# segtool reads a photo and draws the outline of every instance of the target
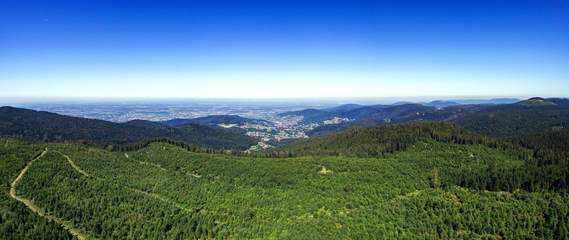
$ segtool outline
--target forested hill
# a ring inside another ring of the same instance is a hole
[[[300,111],[292,114],[303,116],[305,122],[319,122],[336,117],[349,119],[349,122],[344,122],[340,124],[336,125],[331,124],[327,125],[323,125],[312,130],[309,134],[311,136],[318,136],[327,134],[354,126],[365,126],[363,127],[386,124],[414,122],[431,121],[445,121],[455,119],[471,113],[480,111],[489,106],[477,105],[466,105],[450,106],[441,109],[437,107],[408,103],[393,105],[383,105],[363,106],[345,111],[312,110],[308,112]]]
[[[203,148],[216,149],[246,149],[251,145],[256,143],[255,139],[244,135],[239,132],[228,130],[218,127],[196,125],[189,128],[178,128],[166,126],[152,122],[140,120],[131,121],[126,123],[116,123],[100,120],[66,116],[53,113],[10,107],[0,107],[0,136],[17,137],[32,141],[62,142],[67,141],[82,141],[99,145],[107,145],[131,143],[165,138],[196,145]]]
[[[430,121],[450,121],[474,132],[495,137],[516,137],[540,132],[556,128],[567,128],[569,120],[569,100],[561,98],[540,98],[536,97],[512,104],[492,105],[463,105],[451,106],[440,109],[414,104],[404,104],[392,106],[368,106],[355,109],[342,113],[326,112],[325,117],[316,118],[311,114],[308,121],[317,120],[336,116],[348,118],[352,121],[339,124],[323,125],[312,130],[308,135],[313,136],[320,136],[339,131],[351,127],[357,126],[366,127],[384,124]],[[324,110],[312,110],[320,113]]]
[[[403,150],[419,141],[426,141],[430,140],[454,143],[482,143],[495,144],[495,142],[483,136],[471,133],[453,124],[444,122],[432,122],[428,123],[416,123],[388,125],[366,128],[351,128],[338,133],[328,135],[299,141],[275,150],[275,154],[286,155],[320,155],[343,156],[357,156],[361,157],[374,156],[381,156]]]
[[[307,109],[295,111],[285,112],[278,114],[281,116],[302,116],[304,122],[318,122],[326,120],[335,117],[340,117],[344,115],[348,115],[349,112],[357,109],[374,107],[372,108],[381,108],[386,106],[381,105],[371,106],[366,106],[355,104],[346,104],[335,107],[328,108],[322,109]]]
[[[461,169],[447,176],[447,182],[465,187],[482,190],[501,191],[515,191],[521,189],[529,191],[569,191],[569,130],[563,128],[547,130],[536,134],[526,135],[505,139],[497,139],[473,133],[454,124],[446,122],[432,122],[430,123],[413,123],[389,125],[367,128],[351,128],[342,132],[295,142],[275,150],[272,154],[279,156],[342,156],[365,157],[382,157],[414,148],[421,142],[434,142],[467,145],[481,145],[506,152],[520,160],[523,160],[523,165],[506,170],[497,169],[501,162],[489,163],[483,170]]]
[[[211,116],[202,117],[187,119],[182,119],[178,118],[160,122],[165,125],[172,126],[178,126],[187,124],[191,124],[210,125],[210,126],[222,124],[236,124],[240,125],[245,124],[256,124],[269,123],[265,120],[247,118],[235,115],[209,115]]]
[[[569,107],[560,105],[551,105],[541,102],[541,104],[524,102],[518,105],[508,105],[491,107],[482,111],[470,114],[454,120],[455,123],[467,129],[478,133],[495,137],[507,137],[511,138],[540,133],[549,130],[569,128]]]
[[[88,239],[376,239],[569,239],[569,131],[564,128],[555,128],[532,135],[515,138],[491,138],[471,132],[449,122],[426,122],[387,125],[368,128],[353,128],[336,134],[304,140],[276,150],[275,154],[304,155],[300,157],[272,158],[196,152],[167,143],[152,143],[128,152],[115,152],[95,147],[72,143],[29,144],[12,139],[0,139],[0,177],[5,194],[0,195],[0,239],[71,239],[70,233],[78,232]],[[74,133],[78,135],[95,134],[100,137],[116,137],[111,130],[120,129],[122,135],[145,130],[174,134],[204,126],[191,124],[176,128],[141,120],[119,124],[12,108],[0,108],[0,130],[15,128],[27,134],[43,131]],[[44,210],[45,215],[39,215],[27,208]],[[216,132],[204,132],[203,136],[216,136]],[[23,126],[33,126],[31,133]],[[97,126],[98,134],[91,126]]]

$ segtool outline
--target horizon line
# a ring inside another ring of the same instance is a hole
[[[290,97],[282,97],[268,98],[262,97],[256,98],[252,97],[248,98],[226,97],[228,98],[214,97],[209,98],[203,97],[196,97],[192,98],[186,97],[0,97],[0,106],[9,106],[5,104],[34,104],[51,103],[55,104],[60,103],[105,103],[128,102],[169,102],[200,101],[229,102],[233,101],[238,102],[289,102],[310,103],[336,102],[340,101],[344,104],[354,103],[373,102],[394,103],[408,101],[414,103],[437,101],[464,101],[499,100],[503,99],[514,100],[523,100],[535,97],[550,98],[569,98],[565,96],[546,96],[542,95],[520,96],[471,95],[449,95],[447,96],[403,96],[395,97],[391,96],[379,97]]]
[[[445,100],[452,99],[463,100],[474,99],[478,100],[485,99],[503,99],[508,98],[525,99],[534,97],[551,98],[569,98],[569,96],[564,96],[541,94],[523,95],[518,95],[412,95],[390,96],[317,96],[313,97],[309,96],[302,96],[298,97],[294,96],[286,97],[247,97],[243,96],[221,97],[217,96],[207,97],[184,97],[176,96],[172,97],[164,96],[150,96],[146,97],[138,96],[128,96],[124,97],[110,96],[103,96],[99,97],[93,96],[0,96],[0,100],[67,100],[321,100],[354,99],[430,99]]]

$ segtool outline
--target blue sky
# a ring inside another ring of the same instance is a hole
[[[222,98],[415,97],[490,97],[569,96],[569,0],[543,1],[277,1],[103,1],[8,1],[0,8],[0,97],[9,97]]]

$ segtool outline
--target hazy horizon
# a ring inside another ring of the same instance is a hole
[[[422,96],[416,96],[412,97],[339,97],[289,98],[176,98],[158,97],[154,98],[118,97],[99,97],[101,98],[89,97],[0,97],[0,105],[5,104],[33,104],[44,103],[49,104],[53,103],[60,104],[82,104],[125,103],[131,104],[138,103],[187,103],[196,102],[227,103],[231,102],[240,103],[337,103],[341,104],[346,103],[373,104],[371,103],[382,104],[390,104],[400,102],[412,102],[449,101],[465,101],[509,99],[516,99],[521,100],[534,97],[557,98],[568,98],[564,96],[430,96],[426,97]]]

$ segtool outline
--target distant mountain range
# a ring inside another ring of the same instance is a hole
[[[395,120],[396,123],[398,118],[409,118],[402,116],[388,114],[392,111],[399,112],[409,110],[410,108],[414,108],[422,114],[434,110],[456,106],[469,105],[482,105],[478,107],[496,105],[511,104],[519,102],[519,99],[511,98],[494,98],[496,99],[478,100],[471,99],[463,100],[437,100],[429,102],[417,102],[419,103],[405,101],[401,102],[396,102],[389,105],[370,105],[370,106],[354,104],[347,104],[329,108],[319,109],[308,109],[286,112],[279,114],[281,116],[302,116],[304,122],[320,122],[335,117],[339,117],[348,118],[356,120],[376,120],[381,117],[385,118],[388,122],[392,122],[389,119]],[[468,106],[466,107],[461,107],[461,109],[470,109],[474,107]],[[431,107],[429,108],[419,109],[422,107]],[[382,111],[386,115],[381,115]],[[454,109],[448,109],[452,111]]]
[[[451,106],[461,105],[461,103],[456,102],[452,101],[448,101],[436,100],[437,101],[433,101],[426,103],[425,103],[421,105],[428,106],[439,108],[443,108]]]
[[[569,100],[560,98],[532,98],[510,104],[501,104],[497,105],[483,104],[456,105],[447,101],[437,101],[426,104],[404,103],[392,105],[374,105],[370,106],[351,104],[322,109],[309,109],[279,114],[283,116],[303,116],[303,123],[319,123],[320,126],[308,132],[308,136],[320,136],[354,127],[368,127],[402,123],[441,121],[450,122],[477,133],[495,137],[513,137],[542,132],[546,130],[565,129],[569,128]],[[183,142],[204,148],[244,150],[257,143],[257,139],[246,136],[246,129],[218,127],[221,124],[264,124],[269,122],[265,120],[251,119],[233,115],[216,115],[191,119],[175,119],[163,122],[155,122],[140,120],[135,120],[124,123],[117,123],[100,120],[66,116],[53,113],[10,107],[0,107],[0,136],[9,137],[16,137],[32,141],[62,142],[67,141],[81,141],[104,146],[139,142],[157,139],[169,139]],[[349,119],[344,121],[329,123],[332,118]]]
[[[540,133],[547,130],[564,129],[569,128],[569,100],[558,98],[530,98],[530,99],[518,102],[514,104],[498,105],[482,109],[482,110],[454,120],[454,122],[467,129],[479,133],[495,137],[517,137],[525,135]]]
[[[406,122],[416,120],[443,120],[456,111],[461,112],[455,108],[448,107],[446,111],[441,111],[436,107],[419,104],[409,103],[405,103],[397,105],[374,105],[370,106],[352,105],[342,105],[337,107],[324,109],[309,109],[291,112],[280,113],[281,116],[303,116],[303,122],[321,122],[336,117],[343,118],[347,118],[353,121],[368,121],[390,123]],[[469,109],[476,108],[475,106],[467,106],[459,109]]]
[[[428,102],[397,102],[391,105],[415,104],[418,104],[440,108],[451,106],[462,105],[491,105],[510,104],[515,103],[521,100],[514,98],[495,98],[493,99],[468,99],[446,100],[436,100]]]
[[[482,105],[495,105],[508,104],[512,104],[520,101],[520,99],[514,98],[495,98],[491,99],[467,99],[447,100],[450,102],[454,102],[463,105],[479,104]]]
[[[302,116],[305,123],[321,123],[326,120],[336,117],[350,119],[350,122],[330,125],[323,125],[312,130],[308,135],[313,136],[323,135],[355,126],[365,127],[385,124],[430,121],[452,121],[471,129],[481,131],[487,134],[497,136],[510,136],[514,130],[510,128],[517,120],[519,132],[527,133],[534,132],[547,127],[564,126],[566,118],[565,114],[569,109],[569,100],[561,98],[532,98],[507,104],[489,104],[489,102],[507,102],[512,99],[500,99],[492,101],[487,101],[483,104],[462,104],[450,101],[435,101],[423,104],[400,102],[393,105],[379,105],[365,106],[352,104],[323,109],[309,109],[298,111],[281,113],[282,116]],[[490,121],[500,126],[500,129],[494,132],[483,131],[475,126],[479,126],[479,121],[488,122],[484,126],[488,126]],[[500,119],[489,120],[484,117],[500,115]],[[521,121],[536,121],[530,126]],[[510,127],[504,126],[508,122]]]
[[[254,138],[248,137],[240,131],[213,126],[200,125],[191,123],[173,127],[154,122],[142,120],[135,120],[124,123],[117,123],[100,120],[66,116],[53,113],[10,107],[0,107],[0,136],[17,137],[32,141],[62,142],[67,141],[82,141],[102,145],[107,145],[131,143],[156,139],[169,139],[189,143],[203,148],[218,149],[246,149],[257,142]]]
[[[569,107],[569,99],[561,98],[548,98],[534,97],[517,103],[518,105],[529,106],[562,106]]]

